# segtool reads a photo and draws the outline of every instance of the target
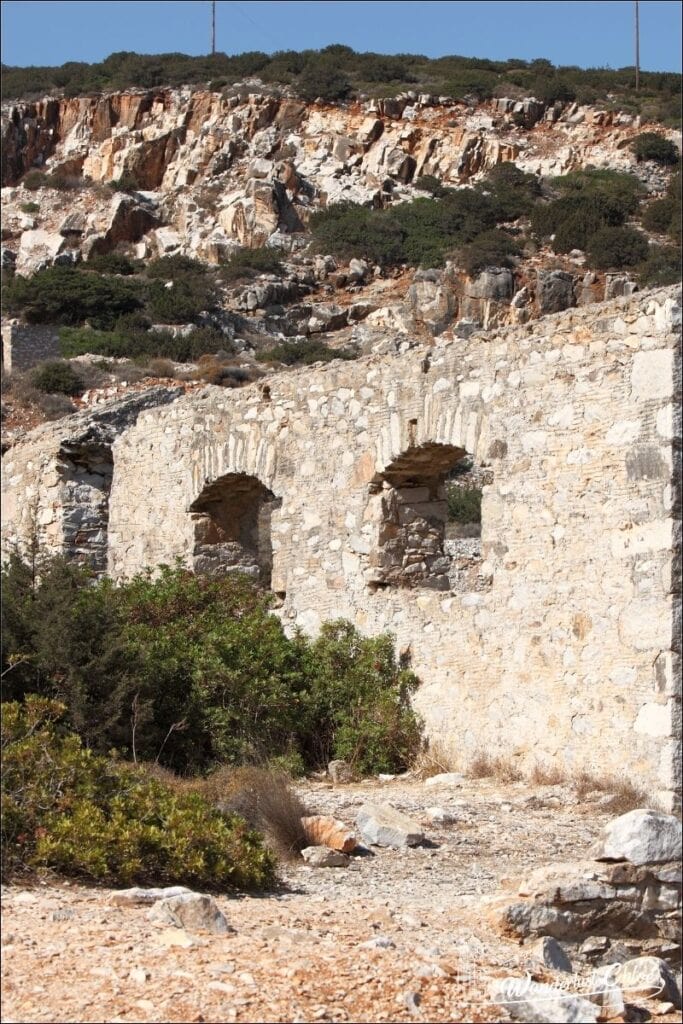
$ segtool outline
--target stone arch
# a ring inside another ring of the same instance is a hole
[[[464,448],[448,443],[425,442],[411,445],[375,476],[369,485],[369,503],[364,517],[374,526],[366,580],[371,589],[400,588],[425,588],[438,590],[473,589],[468,562],[481,562],[480,538],[467,537],[467,543],[447,539],[448,507],[446,484],[451,475],[463,476],[470,472],[472,464]]]
[[[193,567],[196,572],[215,574],[230,572],[241,572],[256,578],[265,586],[270,586],[272,573],[273,553],[271,534],[271,517],[281,504],[281,500],[255,476],[246,473],[230,472],[207,484],[188,508],[193,525]]]

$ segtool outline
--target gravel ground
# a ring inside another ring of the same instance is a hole
[[[525,784],[500,785],[488,779],[436,786],[399,779],[333,787],[323,782],[305,783],[300,792],[312,813],[332,813],[351,825],[364,799],[384,800],[423,823],[428,844],[407,850],[376,849],[352,858],[349,868],[315,869],[300,864],[283,866],[279,891],[260,897],[216,897],[234,931],[227,936],[195,935],[149,922],[146,907],[113,907],[108,889],[46,882],[29,889],[12,886],[3,889],[3,1021],[8,1024],[23,1022],[268,1022],[363,1021],[496,1022],[508,1017],[487,998],[488,984],[496,977],[525,975],[531,951],[500,936],[487,918],[486,900],[512,890],[516,880],[541,863],[583,857],[607,820],[598,803],[579,804],[569,791],[554,787],[529,789]],[[456,821],[446,826],[429,824],[426,810],[436,805],[451,813]],[[646,1020],[681,1021],[681,1014],[658,1015],[653,1005]]]

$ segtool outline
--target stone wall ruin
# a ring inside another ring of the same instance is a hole
[[[553,764],[565,770],[631,777],[670,808],[680,799],[680,683],[680,300],[675,288],[665,288],[462,339],[437,339],[425,360],[422,349],[272,375],[267,396],[257,385],[231,391],[210,387],[138,413],[111,438],[112,474],[107,527],[108,572],[119,578],[179,557],[189,566],[217,569],[245,566],[278,594],[282,622],[314,633],[327,618],[346,617],[365,633],[391,632],[422,682],[415,701],[433,741],[441,743],[463,767],[482,749],[525,768]],[[5,455],[5,529],[14,541],[25,535],[30,502],[51,522],[50,544],[64,551],[67,491],[54,483],[70,419],[36,431]],[[465,453],[473,462],[482,491],[481,536],[465,570],[453,569],[452,541],[443,532],[443,482]]]

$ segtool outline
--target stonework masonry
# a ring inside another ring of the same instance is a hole
[[[390,355],[284,373],[235,392],[211,387],[143,411],[116,431],[111,447],[112,477],[104,523],[109,572],[118,578],[179,558],[194,568],[251,570],[274,590],[282,622],[314,634],[324,619],[346,617],[368,634],[389,630],[423,682],[415,699],[432,741],[442,743],[463,767],[482,749],[531,770],[536,764],[631,778],[669,808],[680,800],[679,748],[681,729],[680,670],[680,295],[673,287],[562,313],[527,324]],[[6,538],[21,543],[34,523],[54,551],[65,548],[64,521],[79,463],[92,475],[93,458],[63,463],[71,419],[46,426],[6,453],[4,474]],[[483,483],[481,543],[444,541],[443,482],[449,470],[468,455]],[[459,556],[469,569],[452,571]]]
[[[5,372],[23,371],[46,359],[57,359],[60,355],[58,328],[52,325],[23,324],[18,322],[10,322],[2,326],[2,359]]]

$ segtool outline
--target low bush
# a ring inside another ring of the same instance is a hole
[[[483,233],[461,249],[459,255],[459,261],[470,276],[475,276],[488,267],[513,267],[515,258],[521,255],[522,249],[519,243],[510,235],[500,230],[494,229]]]
[[[142,261],[134,260],[119,253],[111,252],[92,256],[89,260],[78,265],[78,269],[96,271],[101,274],[112,274],[128,276],[138,273],[142,268]]]
[[[220,277],[226,284],[241,280],[247,280],[261,273],[281,274],[283,270],[281,258],[281,254],[275,249],[267,247],[256,249],[242,249],[234,253],[220,268]]]
[[[279,858],[287,860],[298,859],[301,850],[309,844],[301,818],[310,813],[291,787],[288,774],[283,772],[257,766],[248,766],[234,769],[220,769],[205,780],[201,790],[212,793],[214,802],[223,810],[236,814],[245,819],[251,827],[263,833],[267,844]]]
[[[652,132],[645,132],[636,137],[631,145],[638,161],[652,161],[662,165],[676,165],[679,160],[679,153],[675,144],[658,133]]]
[[[78,396],[84,391],[85,387],[83,379],[68,362],[54,360],[42,363],[31,373],[31,381],[34,387],[45,393],[52,394],[60,394],[70,396]]]
[[[648,253],[648,243],[646,237],[640,232],[632,228],[605,226],[590,237],[587,247],[587,254],[590,265],[600,269],[618,269],[625,267],[634,266],[646,260]]]
[[[317,362],[328,362],[334,359],[351,360],[357,358],[357,354],[353,351],[348,349],[332,349],[322,341],[313,339],[307,339],[301,342],[284,341],[272,348],[257,354],[257,360],[264,362],[279,362],[288,365],[310,365]]]
[[[481,523],[481,508],[482,494],[481,489],[450,484],[446,486],[448,521],[462,524]]]
[[[23,213],[28,214],[32,214],[40,212],[40,204],[33,202],[29,202],[21,204],[20,208]]]
[[[497,221],[511,221],[529,212],[541,193],[540,181],[536,176],[522,171],[512,162],[505,162],[494,167],[478,188],[489,195],[494,205],[495,217]]]
[[[20,181],[23,187],[30,191],[36,191],[41,188],[47,187],[47,183],[48,175],[43,172],[36,170],[29,170]]]
[[[139,771],[86,750],[78,736],[64,732],[58,725],[63,709],[58,703],[29,695],[24,703],[4,703],[2,709],[2,854],[4,878],[30,869],[52,869],[71,876],[117,884],[184,884],[214,889],[263,889],[274,881],[274,863],[258,836],[238,816],[221,813],[198,794],[180,794],[156,780],[143,779]]]
[[[111,329],[122,315],[141,308],[143,304],[138,283],[87,273],[68,267],[54,266],[39,272],[28,278],[16,276],[3,289],[4,306],[9,312],[23,316],[30,323],[53,323],[63,325],[80,325],[87,320],[93,328],[101,330]]]
[[[351,760],[359,772],[394,771],[407,766],[420,743],[420,725],[410,707],[410,695],[417,685],[416,677],[396,662],[390,636],[363,638],[349,622],[325,624],[317,640],[286,636],[279,619],[269,613],[270,599],[246,578],[232,573],[219,577],[196,576],[185,570],[162,567],[156,580],[142,575],[117,587],[59,559],[27,563],[12,557],[3,569],[2,644],[3,698],[19,701],[31,693],[59,700],[65,707],[65,721],[95,753],[104,754],[114,748],[138,761],[155,761],[178,772],[205,772],[219,765],[282,763],[301,768],[323,767],[332,756]]]
[[[447,190],[440,180],[440,179],[433,175],[422,175],[415,180],[413,184],[417,190],[428,192],[433,198],[441,198]]]
[[[664,246],[650,245],[647,257],[636,269],[636,275],[640,284],[644,287],[659,287],[679,283],[681,279],[681,250],[672,246]]]
[[[325,765],[333,758],[348,760],[358,774],[398,771],[410,763],[421,743],[421,726],[410,706],[410,696],[418,684],[417,676],[396,662],[392,639],[388,635],[364,639],[350,623],[340,620],[323,624],[318,639],[303,646],[302,657],[307,686],[302,698],[301,716],[306,728],[300,740],[306,764]]]
[[[298,77],[296,81],[296,89],[298,94],[308,102],[312,102],[319,98],[327,103],[346,98],[351,90],[351,83],[334,61],[312,63],[306,67]]]
[[[116,358],[132,358],[141,361],[152,358],[170,359],[176,362],[193,362],[203,355],[223,351],[232,352],[234,347],[229,339],[219,331],[212,328],[197,328],[187,334],[176,334],[169,331],[146,330],[139,328],[126,329],[122,328],[111,331],[98,331],[87,328],[71,328],[63,327],[60,331],[60,348],[63,356],[69,358],[88,353]]]
[[[553,248],[556,253],[565,253],[574,249],[585,250],[591,236],[604,226],[621,227],[628,216],[638,208],[642,187],[633,176],[621,172],[588,169],[552,179],[550,187],[560,196],[547,203],[536,203],[531,216],[532,228],[538,237],[545,238],[554,234]]]

